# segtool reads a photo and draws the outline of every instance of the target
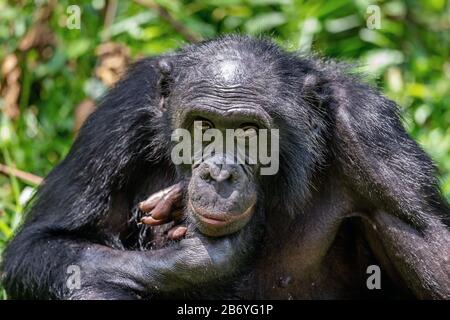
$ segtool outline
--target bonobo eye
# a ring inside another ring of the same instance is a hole
[[[203,131],[203,132],[214,127],[212,123],[212,122],[203,118],[198,118],[194,120],[194,129],[199,129]]]

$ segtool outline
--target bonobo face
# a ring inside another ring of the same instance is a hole
[[[240,136],[247,140],[258,139],[261,129],[272,130],[272,121],[264,106],[270,99],[264,98],[268,91],[268,84],[255,78],[256,72],[260,67],[252,65],[252,61],[245,61],[230,54],[224,53],[201,64],[194,64],[187,74],[179,75],[180,82],[175,85],[168,103],[173,117],[172,122],[174,127],[188,130],[196,141],[198,132],[208,134],[214,130],[221,135],[223,149],[219,148],[210,153],[206,152],[204,140],[202,146],[203,155],[195,159],[191,165],[183,167],[190,177],[187,193],[187,206],[191,216],[200,231],[209,236],[221,236],[233,233],[243,228],[250,220],[255,211],[257,199],[260,163],[249,160],[248,144],[244,151],[235,149],[231,152],[227,147],[230,137],[230,129],[235,135],[232,139]],[[245,153],[245,162],[239,161],[239,152]],[[209,141],[217,142],[217,135],[210,135]]]
[[[251,219],[256,207],[257,197],[258,163],[238,162],[237,155],[229,150],[217,149],[212,152],[207,152],[207,144],[199,142],[202,149],[202,156],[194,159],[192,164],[184,167],[190,176],[187,193],[187,206],[190,214],[200,232],[210,236],[221,236],[233,233],[243,228]],[[245,116],[236,114],[234,118],[221,115],[219,110],[213,117],[210,112],[202,112],[202,118],[188,114],[184,122],[194,138],[194,145],[199,133],[207,134],[215,131],[222,135],[226,144],[226,132],[235,129],[247,140],[258,135],[259,126],[255,121],[250,123],[248,118],[243,123]],[[199,110],[192,109],[193,114],[198,114]],[[237,152],[237,148],[232,149]],[[246,158],[242,160],[250,160]]]

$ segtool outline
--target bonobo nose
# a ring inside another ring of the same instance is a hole
[[[225,198],[229,198],[235,190],[240,181],[244,178],[245,174],[241,171],[237,165],[227,163],[221,159],[214,158],[216,159],[209,159],[203,162],[199,167],[199,174],[198,176],[202,182],[214,187],[215,191],[220,197]]]

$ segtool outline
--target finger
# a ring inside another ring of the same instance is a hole
[[[181,183],[180,183],[173,186],[172,187],[167,193],[164,197],[164,199],[166,199],[170,200],[175,204],[181,201],[182,199],[183,194],[182,190]]]
[[[147,217],[143,217],[141,220],[141,223],[152,226],[156,226],[164,224],[171,222],[171,220],[169,219],[163,219],[159,220],[152,218],[154,217],[148,216]]]
[[[153,194],[145,200],[140,203],[139,204],[139,208],[143,211],[148,211],[154,208],[158,203],[161,200],[173,190],[176,185],[173,185],[158,192]]]
[[[167,220],[171,221],[178,222],[182,221],[185,217],[184,212],[182,208],[175,209],[171,208],[167,208],[167,207],[159,209],[159,207],[151,211],[149,215],[150,216],[157,220]]]
[[[139,202],[139,207],[142,211],[147,212],[155,208],[154,207],[162,200],[167,198],[172,199],[174,200],[172,201],[177,201],[181,199],[182,192],[182,188],[181,183],[178,183],[172,186],[171,186],[151,195],[150,197],[140,203]]]
[[[173,217],[173,212],[180,207],[181,203],[182,193],[178,190],[173,190],[168,194],[164,198],[160,200],[154,209],[150,211],[150,215],[156,219],[168,219]]]
[[[165,192],[165,190],[162,190],[150,196],[150,197],[143,201],[139,203],[139,209],[145,212],[147,212],[153,209],[164,196]]]
[[[174,205],[172,200],[168,199],[163,199],[165,200],[160,201],[154,209],[150,212],[150,216],[157,220],[166,219],[170,219],[171,217],[171,213],[173,209]]]
[[[178,226],[174,227],[168,231],[168,235],[169,239],[174,240],[179,240],[183,238],[185,236],[187,231],[187,227],[183,226]]]

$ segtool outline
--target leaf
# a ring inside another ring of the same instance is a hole
[[[91,43],[90,39],[82,38],[77,40],[73,40],[68,43],[68,46],[66,51],[68,59],[72,59],[77,58],[85,54],[91,47]]]
[[[285,19],[284,15],[278,12],[270,12],[272,13],[262,14],[258,15],[251,19],[247,21],[244,27],[246,32],[253,34],[262,33],[260,32],[266,31],[286,23],[286,19]]]
[[[292,4],[293,0],[250,0],[247,2],[253,6],[258,6],[275,5],[287,5]]]
[[[365,66],[364,70],[368,73],[372,73],[379,74],[389,67],[389,66],[401,64],[404,60],[404,56],[403,53],[397,50],[389,49],[375,49],[377,50],[372,50],[365,54],[362,60]]]

